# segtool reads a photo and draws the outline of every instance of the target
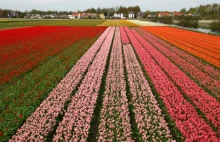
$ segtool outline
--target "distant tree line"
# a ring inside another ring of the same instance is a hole
[[[24,18],[26,14],[35,14],[46,15],[55,14],[59,15],[66,14],[68,15],[74,13],[71,11],[49,11],[51,10],[47,11],[43,11],[34,9],[30,11],[27,11],[27,10],[23,12],[21,12],[17,10],[1,9],[0,10],[0,18]]]
[[[141,10],[139,6],[131,6],[127,7],[121,6],[116,6],[118,7],[106,8],[99,8],[101,7],[94,9],[96,8],[90,8],[83,11],[78,10],[77,12],[91,13],[104,14],[106,16],[113,16],[114,13],[123,13],[126,17],[130,11],[134,12],[135,16],[138,12],[141,12]],[[43,15],[58,14],[56,15],[66,14],[68,15],[73,13],[73,11],[43,11],[34,9],[30,11],[27,11],[27,10],[23,12],[10,10],[6,9],[0,9],[0,18],[8,18],[8,14],[12,12],[19,12],[18,16],[14,17],[10,17],[13,18],[25,18],[23,17],[27,14],[38,14]]]
[[[184,8],[179,11],[179,12],[183,14],[180,16],[164,16],[160,17],[156,14],[163,12],[171,13],[168,11],[154,11],[152,12],[148,10],[143,13],[143,18],[148,18],[148,15],[153,15],[153,17],[150,17],[151,20],[155,22],[159,22],[167,24],[175,24],[181,26],[187,27],[198,28],[198,21],[202,19],[215,19],[214,22],[211,23],[210,26],[213,31],[219,31],[220,27],[220,4],[215,3],[213,4],[201,5],[197,7],[191,8],[188,11]]]
[[[100,7],[96,9],[94,8],[90,8],[86,10],[82,11],[77,11],[80,12],[91,13],[104,14],[106,16],[113,16],[114,13],[122,13],[125,15],[123,16],[128,16],[129,11],[130,12],[133,12],[135,15],[140,12],[141,12],[141,10],[139,6],[131,6],[127,7],[121,6],[116,6],[118,7],[106,8],[100,8]]]
[[[214,21],[210,24],[211,30],[215,32],[219,32],[220,34],[220,16],[219,19],[215,21]]]
[[[189,13],[197,13],[202,17],[200,18],[211,19],[217,19],[220,15],[220,4],[215,3],[213,4],[202,5],[192,8],[191,7],[188,11],[184,8],[180,10],[180,12]]]

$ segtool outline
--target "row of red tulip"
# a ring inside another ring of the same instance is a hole
[[[133,141],[131,138],[131,129],[129,113],[128,104],[128,100],[126,94],[126,84],[124,72],[124,68],[122,50],[122,46],[120,32],[119,28],[116,28],[116,30],[110,58],[109,68],[106,80],[105,92],[103,96],[103,107],[100,114],[100,119],[99,132],[98,141],[115,141],[113,140],[120,141]]]
[[[140,32],[144,32],[148,37],[153,39],[171,51],[188,62],[192,64],[196,67],[198,68],[210,76],[218,80],[220,80],[220,71],[212,66],[208,64],[207,63],[200,60],[189,54],[188,53],[181,50],[164,41],[150,33],[142,29],[138,29],[140,28],[137,29],[142,31]]]
[[[157,50],[148,42],[141,36],[135,31],[133,29],[133,33],[137,38],[139,40],[154,59],[160,66],[169,76],[181,89],[183,92],[196,106],[198,108],[202,111],[209,121],[211,121],[216,128],[220,131],[220,104],[216,99],[211,96],[200,87],[193,81],[182,71],[176,66],[167,58],[161,53]]]
[[[71,98],[71,102],[68,106],[67,111],[64,116],[62,121],[59,124],[56,130],[56,134],[54,136],[53,141],[86,141],[87,139],[91,121],[96,102],[98,96],[101,83],[106,64],[112,41],[114,34],[115,28],[112,28],[106,39],[102,45],[101,49],[100,49],[88,70],[76,94]]]
[[[123,44],[130,44],[130,42],[126,33],[124,29],[124,27],[120,27],[120,29],[122,41]]]
[[[70,99],[71,94],[72,92],[76,87],[82,78],[85,72],[94,58],[101,45],[104,41],[110,30],[110,28],[108,28],[99,38],[93,45],[83,56],[77,63],[63,79],[53,90],[49,95],[36,110],[26,121],[22,127],[17,131],[16,135],[14,135],[10,141],[44,141],[46,138],[41,135],[47,136],[53,129],[56,123],[56,117],[60,114],[62,114],[64,110],[63,110],[65,102]]]
[[[168,141],[172,141],[172,137],[169,130],[168,125],[165,120],[162,114],[162,112],[155,98],[155,97],[151,91],[151,89],[143,73],[140,65],[135,55],[131,45],[129,44],[124,46],[124,54],[127,73],[130,90],[130,91],[132,98],[132,103],[134,106],[135,119],[138,127],[139,133],[141,136],[141,140],[144,141],[161,141],[165,140]]]
[[[176,54],[176,53],[169,50],[164,46],[159,43],[153,39],[149,37],[150,36],[144,34],[143,37],[146,39],[155,47],[162,53],[169,57],[175,64],[181,67],[181,69],[187,73],[202,85],[210,91],[216,96],[219,98],[220,98],[220,89],[219,91],[220,85],[220,81],[217,80],[211,77],[207,74],[205,73],[201,70],[192,64],[188,62]]]
[[[140,36],[139,35],[133,31],[132,33],[127,27],[126,31],[140,59],[152,82],[153,83],[156,90],[160,95],[160,96],[164,103],[172,119],[175,123],[177,127],[185,138],[186,141],[200,140],[207,141],[218,141],[219,139],[216,135],[216,134],[212,129],[198,114],[196,110],[188,101],[184,99],[181,93],[171,80],[168,77],[162,69],[155,61],[152,57],[146,50],[146,48],[147,48],[151,49],[150,53],[155,53],[152,49],[150,44],[148,45],[142,46],[143,42],[147,42],[143,39],[139,38],[138,39],[136,38]],[[161,56],[157,56],[157,58],[161,58]]]

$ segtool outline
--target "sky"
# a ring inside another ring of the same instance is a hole
[[[92,7],[97,8],[99,7],[104,8],[109,8],[119,6],[136,6],[136,5],[140,6],[141,10],[144,11],[148,10],[153,11],[178,11],[182,9],[182,8],[186,8],[187,10],[191,7],[195,7],[200,5],[203,4],[207,4],[220,3],[220,0],[0,0],[0,8],[5,9],[19,10],[21,11],[30,10],[34,9],[47,11],[48,10],[69,11],[85,10]]]

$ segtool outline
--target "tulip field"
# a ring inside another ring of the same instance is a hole
[[[220,142],[220,37],[211,35],[158,25],[151,23],[147,26],[138,27],[138,22],[131,20],[110,20],[96,26],[38,26],[1,30],[0,31],[0,141],[19,142],[31,141],[36,142],[79,142],[130,142],[165,141],[173,142],[188,141]]]

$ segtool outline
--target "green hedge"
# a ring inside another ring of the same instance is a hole
[[[220,18],[218,21],[214,21],[210,24],[211,30],[216,32],[220,32]]]

